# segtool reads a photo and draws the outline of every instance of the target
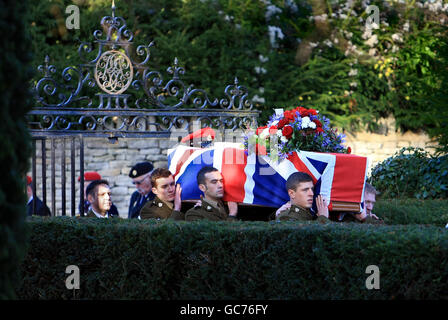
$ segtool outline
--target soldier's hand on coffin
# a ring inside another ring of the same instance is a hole
[[[194,206],[194,207],[198,207],[202,206],[202,201],[203,197],[204,196],[200,195],[200,200],[198,200]]]
[[[321,196],[323,195],[318,195],[316,199],[316,203],[318,211],[317,214],[319,216],[323,216],[327,218],[328,218],[329,214],[328,208],[328,204],[327,204],[325,199]]]
[[[287,202],[280,207],[276,212],[276,216],[277,216],[283,211],[290,209],[291,205],[290,201]]]
[[[238,206],[237,202],[232,202],[230,201],[227,203],[229,211],[229,216],[237,216]]]
[[[356,213],[352,215],[356,218],[356,219],[360,221],[364,221],[366,219],[367,215],[366,210],[366,206],[364,206],[363,211],[359,214]]]
[[[174,210],[179,211],[181,210],[181,195],[182,189],[179,183],[178,185],[177,183],[175,196],[174,203]]]

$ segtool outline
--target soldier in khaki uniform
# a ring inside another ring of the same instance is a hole
[[[87,199],[90,203],[89,209],[87,213],[87,217],[105,218],[114,217],[109,214],[110,209],[112,204],[111,195],[111,191],[108,184],[107,180],[95,180],[89,184],[86,190]]]
[[[338,215],[338,221],[343,222],[368,223],[366,224],[384,224],[384,220],[381,219],[372,213],[373,208],[376,201],[376,197],[377,191],[373,186],[366,182],[364,190],[364,208],[363,212],[356,214],[343,212]]]
[[[140,215],[141,219],[165,219],[184,220],[184,215],[181,211],[181,189],[180,185],[175,186],[174,177],[168,169],[162,168],[152,171],[151,177],[152,191],[156,196],[153,200],[146,203],[140,211]]]
[[[214,221],[233,221],[237,220],[237,213],[238,207],[236,202],[228,202],[229,213],[228,214],[221,200],[224,195],[224,189],[223,178],[220,172],[215,168],[208,166],[203,168],[198,172],[197,179],[199,188],[204,194],[204,195],[199,206],[196,206],[187,211],[185,215],[185,220],[188,221],[200,220],[204,219]]]
[[[283,221],[288,220],[311,221],[316,220],[323,223],[327,223],[331,221],[328,218],[328,208],[324,198],[320,195],[317,197],[316,202],[318,210],[317,214],[317,218],[311,213],[310,209],[313,203],[314,189],[314,185],[311,177],[307,173],[299,172],[295,172],[289,176],[286,182],[286,187],[290,200],[290,205],[286,204],[276,211],[276,220]]]

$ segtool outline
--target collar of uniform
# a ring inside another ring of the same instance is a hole
[[[204,205],[204,203],[211,206],[216,209],[219,210],[223,209],[224,207],[222,203],[222,201],[214,201],[210,199],[204,200],[206,199],[202,199],[203,205],[201,206],[206,207],[206,205]]]
[[[294,212],[298,212],[297,213],[301,211],[303,211],[311,213],[312,212],[308,209],[304,208],[300,206],[295,205],[291,205],[290,211]]]
[[[168,207],[169,209],[173,209],[173,203],[164,201],[165,200],[162,200],[156,196],[154,200],[154,204],[155,204],[160,207],[162,207],[164,205]],[[159,205],[162,204],[162,206]]]

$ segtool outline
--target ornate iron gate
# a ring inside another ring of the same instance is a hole
[[[239,84],[237,79],[224,90],[225,98],[212,100],[204,90],[185,84],[181,77],[185,73],[185,69],[179,65],[177,57],[167,71],[172,77],[165,82],[161,72],[151,69],[147,64],[150,59],[150,50],[155,44],[139,45],[134,51],[139,61],[133,59],[133,33],[127,28],[124,18],[115,15],[115,9],[112,5],[112,16],[103,17],[101,21],[102,29],[93,32],[94,42],[81,43],[77,52],[83,62],[76,67],[68,67],[63,70],[59,79],[56,78],[56,67],[50,64],[49,56],[38,69],[43,75],[34,88],[36,105],[28,115],[28,125],[33,138],[32,172],[35,196],[36,192],[36,161],[38,157],[36,142],[41,141],[42,184],[43,202],[46,203],[46,168],[47,160],[46,153],[47,141],[50,141],[51,159],[51,172],[52,212],[55,212],[55,153],[57,141],[62,141],[61,168],[62,215],[66,214],[65,199],[66,176],[65,149],[67,138],[70,144],[71,198],[71,215],[74,216],[76,208],[75,195],[76,150],[79,150],[80,191],[84,189],[84,137],[103,137],[112,142],[119,138],[167,137],[174,132],[185,133],[192,132],[193,128],[209,126],[224,132],[227,128],[233,130],[256,126],[259,111],[254,110],[252,104],[248,98],[248,90]],[[93,54],[93,45],[98,47],[97,52]],[[84,195],[80,192],[80,200],[83,201]]]

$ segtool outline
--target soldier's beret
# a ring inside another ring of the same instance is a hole
[[[185,143],[194,140],[198,139],[199,140],[211,141],[215,138],[215,134],[214,130],[208,127],[205,127],[190,134],[181,139],[181,143]]]
[[[100,174],[96,172],[92,171],[90,172],[84,172],[84,180],[87,181],[101,180],[102,178]],[[80,175],[78,178],[78,181],[82,180],[81,179]]]
[[[143,175],[152,171],[153,169],[153,165],[149,162],[140,162],[142,163],[138,163],[131,168],[129,175],[130,178],[135,178]]]
[[[27,177],[27,185],[30,185],[32,182],[32,178],[31,177],[27,175],[26,179]]]

